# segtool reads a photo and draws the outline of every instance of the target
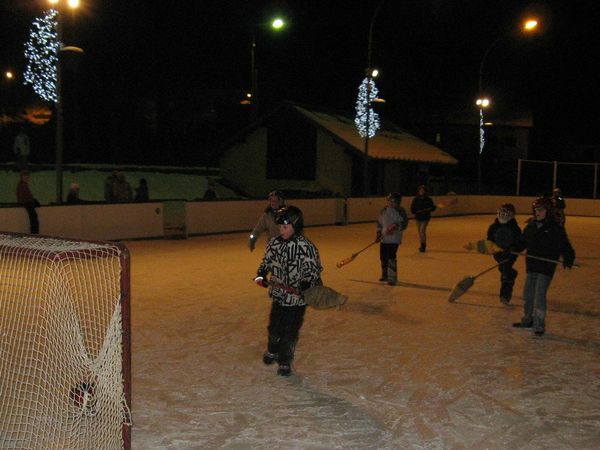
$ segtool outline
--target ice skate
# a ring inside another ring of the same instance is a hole
[[[286,364],[282,364],[284,365],[280,365],[277,371],[277,375],[282,376],[290,376],[292,371],[291,370],[291,366]]]
[[[278,355],[275,353],[271,353],[267,351],[263,355],[263,363],[267,365],[271,365],[277,359]]]

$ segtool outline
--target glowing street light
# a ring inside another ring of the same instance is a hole
[[[483,82],[483,76],[484,66],[489,54],[501,40],[511,35],[513,30],[500,36],[489,45],[484,53],[479,65],[478,78],[478,99],[476,100],[476,104],[479,108],[479,114],[480,118],[479,123],[479,147],[477,172],[478,188],[478,193],[481,193],[482,181],[482,170],[481,166],[482,160],[482,155],[485,145],[484,117],[483,110],[489,106],[490,102],[489,98],[484,97]],[[534,32],[537,29],[539,22],[534,18],[530,18],[522,22],[521,31],[528,33]]]
[[[256,34],[254,29],[252,33],[251,56],[251,87],[246,99],[242,101],[245,104],[251,104],[253,112],[256,116],[258,109],[258,71],[256,67],[255,57],[256,47]],[[280,17],[276,17],[271,22],[271,28],[276,31],[282,30],[286,25],[285,21]]]
[[[6,71],[5,73],[5,77],[7,80],[11,80],[14,79],[14,74],[10,71]]]

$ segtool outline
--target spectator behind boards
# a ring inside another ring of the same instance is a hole
[[[149,191],[147,181],[144,177],[139,180],[139,185],[135,189],[135,196],[134,201],[137,202],[145,202],[149,201]]]
[[[116,179],[113,185],[113,189],[114,201],[123,203],[126,202],[131,202],[133,199],[133,192],[131,186],[127,180],[122,172],[116,172]]]
[[[203,200],[207,201],[208,200],[216,200],[217,196],[214,182],[210,181],[208,184],[207,188],[202,199]]]
[[[16,192],[17,202],[26,209],[29,218],[30,228],[30,234],[39,234],[39,225],[37,213],[35,208],[41,205],[36,198],[32,194],[28,184],[30,175],[29,171],[23,169],[20,173],[20,179],[17,185]]]
[[[78,183],[74,182],[72,183],[71,183],[69,191],[67,195],[66,202],[68,204],[79,204],[83,201],[79,198],[80,186]]]

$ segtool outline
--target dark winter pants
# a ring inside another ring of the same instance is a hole
[[[35,206],[32,204],[27,204],[23,206],[26,210],[29,218],[30,226],[30,234],[39,234],[39,225],[38,218]]]
[[[295,347],[299,337],[299,332],[303,322],[306,306],[281,306],[278,302],[273,301],[269,319],[268,332],[268,352],[279,355],[277,359],[280,365],[290,365],[294,356]]]
[[[421,246],[426,245],[427,238],[426,236],[426,232],[429,221],[430,220],[416,220],[416,227],[417,225],[419,239]]]
[[[505,299],[507,301],[511,301],[513,289],[518,272],[513,267],[518,257],[507,252],[495,255],[494,258],[497,262],[507,261],[498,266],[501,277],[500,297]]]
[[[382,278],[387,279],[388,282],[397,282],[397,256],[396,256],[399,244],[385,243],[380,243],[380,257],[382,273]]]

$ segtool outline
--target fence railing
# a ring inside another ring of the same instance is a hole
[[[557,186],[567,197],[598,199],[598,163],[584,163],[519,159],[517,170],[516,195],[530,195],[534,196],[549,195]]]

